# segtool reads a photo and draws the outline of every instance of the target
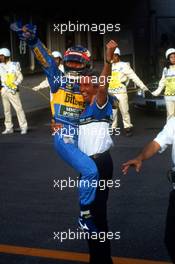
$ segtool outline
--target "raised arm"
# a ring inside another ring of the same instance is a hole
[[[111,63],[110,63],[113,57],[114,50],[115,50],[118,45],[117,44],[115,41],[112,40],[108,42],[106,46],[106,60],[102,71],[99,80],[99,87],[97,93],[96,99],[97,103],[99,106],[103,106],[106,103],[108,91],[108,78],[111,73]]]
[[[26,41],[28,45],[34,53],[35,57],[42,67],[48,79],[50,86],[52,92],[56,92],[60,84],[61,80],[62,73],[58,68],[56,63],[54,59],[51,55],[51,53],[39,39],[37,36],[37,33],[36,26],[29,24],[27,24],[23,26],[17,22],[11,25],[11,30],[15,31],[20,39]],[[56,80],[56,82],[53,81]],[[59,81],[60,78],[60,83]]]

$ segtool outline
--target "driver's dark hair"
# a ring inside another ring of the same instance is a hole
[[[81,75],[82,77],[86,77],[87,76],[91,77],[91,76],[96,78],[97,82],[93,82],[93,86],[99,86],[99,80],[100,76],[99,72],[95,70],[92,68],[86,68],[82,71]]]
[[[94,76],[98,78],[100,77],[100,76],[99,72],[95,70],[92,68],[86,68],[82,71],[81,75],[84,76]]]

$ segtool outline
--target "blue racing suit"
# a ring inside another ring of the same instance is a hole
[[[79,119],[80,115],[84,109],[85,105],[82,95],[80,94],[79,83],[75,81],[73,82],[62,73],[58,68],[53,57],[52,58],[51,54],[41,42],[37,37],[33,41],[28,42],[29,46],[32,50],[37,60],[38,60],[42,67],[46,76],[47,76],[50,87],[50,99],[52,115],[56,123],[62,125],[61,129],[54,134],[54,143],[56,151],[60,157],[81,174],[81,181],[88,182],[88,188],[86,184],[81,184],[79,188],[80,198],[80,206],[81,210],[87,210],[90,204],[94,201],[96,193],[96,189],[91,182],[98,181],[98,170],[96,166],[94,161],[89,157],[78,149],[77,143],[78,135],[78,129]]]

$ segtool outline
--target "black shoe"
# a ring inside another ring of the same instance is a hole
[[[132,127],[128,127],[130,128],[125,128],[124,131],[126,136],[129,137],[133,135],[133,131]]]

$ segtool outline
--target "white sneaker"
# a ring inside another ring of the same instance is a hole
[[[14,133],[14,130],[12,129],[6,129],[1,133],[5,135],[6,134],[10,134]]]
[[[27,134],[27,128],[23,128],[22,130],[21,128],[21,135]]]

